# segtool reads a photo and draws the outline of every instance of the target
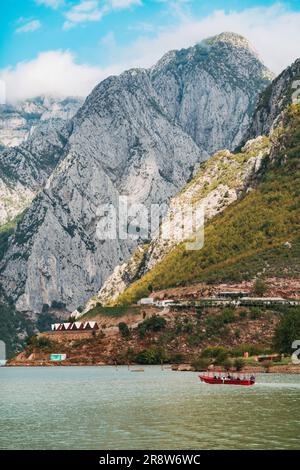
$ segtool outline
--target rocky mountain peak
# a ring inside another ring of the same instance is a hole
[[[221,43],[230,44],[234,46],[234,47],[247,49],[253,53],[257,54],[256,53],[248,40],[243,36],[233,32],[223,32],[217,35],[216,35],[204,40],[203,43],[208,44],[217,44]]]
[[[1,265],[0,280],[7,296],[14,300],[19,311],[41,312],[44,307],[59,303],[72,311],[98,291],[117,265],[130,257],[138,242],[131,239],[99,239],[97,234],[98,210],[101,205],[110,203],[116,206],[120,195],[128,196],[129,204],[141,203],[148,207],[152,204],[166,203],[192,179],[200,164],[209,154],[226,147],[232,149],[239,143],[249,122],[259,93],[270,82],[266,78],[266,68],[249,50],[230,43],[218,42],[209,45],[203,43],[190,48],[171,52],[149,70],[133,69],[108,78],[95,87],[69,124],[67,133],[60,132],[59,142],[50,145],[55,167],[47,183],[18,225],[15,236],[11,238]],[[36,155],[50,155],[42,149]]]
[[[282,113],[287,106],[291,104],[295,100],[299,100],[300,92],[300,59],[297,59],[292,65],[287,68],[261,93],[253,119],[250,127],[244,138],[244,141],[257,136],[257,135],[268,134],[271,129],[279,124]]]

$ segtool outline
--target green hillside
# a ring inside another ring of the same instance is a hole
[[[276,130],[271,138],[273,147],[271,157],[262,170],[255,189],[245,194],[244,198],[227,208],[222,215],[216,217],[206,226],[204,247],[198,251],[186,251],[184,244],[179,245],[148,273],[128,288],[118,299],[118,304],[129,304],[148,294],[150,286],[156,290],[201,281],[225,281],[247,279],[264,270],[266,275],[274,275],[298,277],[300,268],[300,159],[300,105],[291,105],[286,112],[282,127]]]

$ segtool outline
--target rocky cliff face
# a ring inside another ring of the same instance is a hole
[[[98,221],[97,212],[101,204],[112,204],[117,208],[119,194],[128,195],[128,202],[162,203],[175,194],[192,175],[199,162],[209,157],[182,129],[171,121],[159,104],[146,72],[133,70],[120,76],[107,79],[94,90],[73,121],[73,132],[69,139],[67,154],[52,174],[46,186],[36,199],[17,229],[14,240],[4,262],[1,280],[6,292],[18,299],[17,309],[40,311],[45,304],[50,305],[58,301],[73,309],[94,293],[116,265],[129,256],[135,243],[130,239],[99,240],[96,231]]]
[[[0,226],[8,222],[30,205],[37,192],[43,185],[61,157],[68,138],[72,130],[72,123],[70,119],[82,103],[80,99],[67,98],[62,101],[44,97],[20,103],[14,107],[10,106],[2,107],[0,114],[0,139],[6,146],[0,152]],[[14,146],[22,141],[21,146]]]
[[[4,105],[0,105],[0,145],[4,147],[15,147],[20,145],[27,140],[37,125],[41,122],[45,123],[51,120],[67,120],[72,118],[83,102],[82,98],[57,98],[44,96],[33,99],[20,102],[14,105],[10,104]]]
[[[210,153],[225,148],[232,150],[238,145],[249,126],[256,104],[258,94],[263,90],[273,77],[269,70],[263,65],[247,40],[239,35],[230,33],[224,33],[206,40],[191,48],[168,52],[151,70],[150,74],[153,85],[168,112],[197,143],[202,146]]]
[[[222,212],[247,191],[251,190],[252,185],[264,159],[269,155],[270,149],[269,139],[265,137],[259,137],[246,143],[240,153],[234,154],[227,150],[220,151],[203,164],[191,182],[177,195],[171,199],[168,212],[160,228],[160,234],[168,232],[171,236],[166,239],[161,236],[157,236],[148,244],[139,246],[128,261],[116,267],[111,275],[105,282],[98,294],[87,303],[84,312],[88,311],[99,303],[104,305],[113,303],[127,287],[155,266],[178,244],[187,239],[187,234],[181,231],[181,214],[184,208],[192,208],[194,216],[203,207],[206,222]]]
[[[110,77],[95,88],[76,115],[70,122],[58,153],[48,153],[54,161],[54,171],[17,227],[1,266],[1,283],[7,295],[14,299],[19,310],[40,312],[44,305],[61,304],[72,310],[82,304],[98,290],[116,266],[129,258],[138,243],[135,239],[99,239],[96,228],[101,220],[98,208],[103,204],[112,204],[117,208],[119,195],[127,195],[129,204],[144,203],[149,209],[150,204],[168,202],[194,175],[202,161],[208,158],[207,150],[217,150],[227,141],[231,149],[237,143],[248,121],[258,93],[267,84],[267,71],[250,49],[245,41],[234,35],[222,35],[184,52],[170,53],[152,70],[131,70],[117,77]],[[29,161],[20,157],[21,169]],[[216,200],[220,201],[223,197],[216,194]],[[242,68],[248,69],[243,78]],[[177,77],[181,84],[175,86]]]
[[[13,148],[7,148],[0,152],[0,225],[4,224],[12,219],[30,205],[37,192],[43,185],[59,161],[62,156],[69,137],[72,130],[72,121],[67,121],[57,120],[39,124],[25,142],[21,146]]]
[[[293,64],[282,72],[265,90],[261,95],[250,126],[245,136],[245,140],[261,135],[267,135],[273,127],[276,127],[282,113],[288,105],[292,103],[293,100],[300,100],[300,59],[297,59]]]

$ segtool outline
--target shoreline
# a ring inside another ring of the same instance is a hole
[[[7,368],[20,367],[28,368],[26,367],[116,367],[114,368],[122,367],[126,367],[130,370],[134,370],[134,368],[138,367],[142,368],[150,366],[156,366],[166,370],[170,370],[174,372],[193,372],[198,373],[205,372],[202,370],[196,370],[189,364],[165,364],[162,366],[159,364],[129,364],[131,365],[123,364],[114,364],[92,363],[70,363],[66,361],[62,361],[61,363],[53,363],[49,361],[41,362],[36,361],[35,363],[22,362],[7,364],[1,367]],[[249,373],[252,372],[262,374],[300,374],[300,365],[291,365],[271,366],[270,370],[266,371],[262,366],[252,366],[254,367],[247,366],[237,373]],[[220,367],[215,369],[216,372],[223,369]],[[236,374],[236,371],[230,371]],[[210,372],[214,372],[213,368]]]

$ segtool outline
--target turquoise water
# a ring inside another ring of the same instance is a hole
[[[200,382],[196,373],[163,370],[159,367],[148,366],[143,373],[132,373],[125,367],[67,367],[37,368],[0,368],[0,449],[205,449],[300,449],[300,375],[285,375],[263,374],[258,377],[258,384],[252,387],[211,386]]]

